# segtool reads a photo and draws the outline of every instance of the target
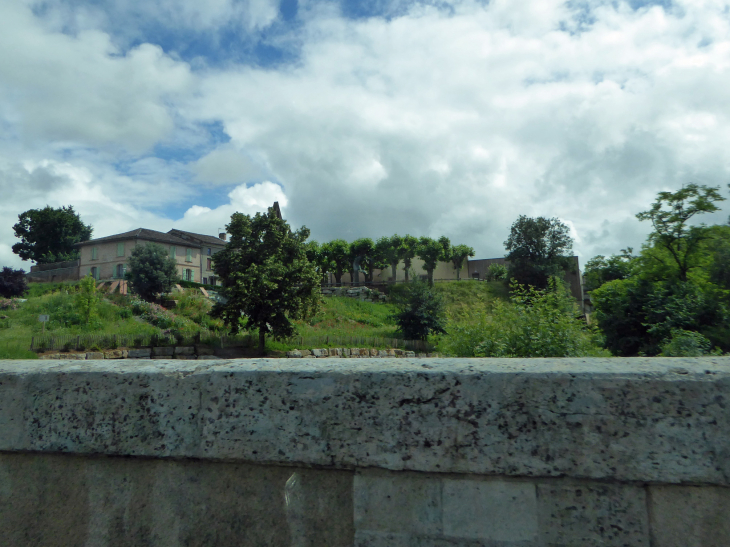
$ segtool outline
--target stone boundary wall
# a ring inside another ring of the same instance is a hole
[[[8,545],[228,545],[400,547],[579,547],[592,546],[727,547],[730,532],[730,357],[687,359],[337,359],[178,361],[0,361],[0,526]]]

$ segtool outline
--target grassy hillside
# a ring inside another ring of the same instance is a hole
[[[78,289],[76,283],[52,284],[33,283],[26,297],[28,301],[0,309],[0,331],[0,359],[33,358],[37,355],[29,350],[31,337],[41,334],[42,326],[37,320],[39,314],[49,314],[51,319],[46,325],[46,332],[56,335],[107,334],[143,336],[175,332],[191,335],[201,330],[222,333],[222,323],[208,316],[212,303],[193,289],[176,296],[179,305],[172,310],[144,303],[133,297],[100,294],[97,319],[90,325],[82,324],[75,306],[75,293]],[[306,346],[307,340],[322,343],[330,336],[333,341],[352,338],[387,339],[396,337],[396,326],[391,317],[395,310],[393,304],[369,302],[343,297],[328,297],[323,299],[319,313],[309,321],[296,321],[298,332]],[[454,318],[467,317],[490,306],[494,299],[507,299],[506,287],[500,282],[491,283],[465,281],[437,283],[436,290],[443,296],[449,315]],[[272,340],[269,345],[272,350],[283,350],[297,347],[297,341],[285,345]]]

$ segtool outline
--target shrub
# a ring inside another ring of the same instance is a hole
[[[168,292],[178,280],[178,276],[176,262],[160,244],[148,244],[141,246],[137,246],[133,249],[128,262],[129,270],[124,276],[129,282],[130,288],[143,299],[147,301],[153,300],[157,294]]]
[[[75,306],[81,318],[82,323],[89,325],[96,319],[97,313],[98,297],[96,293],[96,281],[90,274],[81,280],[80,285],[80,290],[75,296]]]
[[[695,357],[709,354],[711,347],[711,341],[698,332],[689,331],[681,329],[674,329],[669,338],[665,339],[661,346],[661,355],[671,357]]]
[[[398,311],[394,316],[400,334],[407,339],[426,340],[429,334],[437,334],[446,332],[444,328],[445,320],[445,307],[441,298],[429,284],[417,280],[408,283],[405,291],[395,302]]]
[[[0,296],[7,298],[22,296],[28,289],[24,269],[14,270],[8,267],[4,267],[0,273]]]

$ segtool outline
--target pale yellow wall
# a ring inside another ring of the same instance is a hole
[[[451,263],[439,262],[434,270],[433,280],[449,280],[456,279],[456,271]],[[373,282],[387,282],[390,278],[393,270],[389,267],[382,270],[375,270],[373,278]],[[414,258],[411,262],[411,274],[415,273],[416,276],[427,276],[427,271],[422,268],[424,261],[418,258]],[[398,264],[397,271],[397,281],[405,281],[404,263],[402,261]],[[467,261],[465,260],[464,265],[460,271],[461,279],[467,279],[468,275]],[[342,280],[343,283],[350,283],[351,281],[349,273],[343,273]],[[359,281],[364,282],[364,273],[361,272]],[[331,275],[331,282],[335,282],[333,274]],[[410,274],[409,279],[414,278]]]

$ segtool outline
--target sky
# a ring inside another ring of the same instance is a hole
[[[30,268],[11,251],[18,214],[32,208],[72,205],[97,238],[141,227],[164,231],[176,228],[213,235],[225,227],[234,211],[252,215],[278,202],[292,227],[307,226],[317,241],[403,234],[450,237],[452,243],[472,245],[478,258],[502,257],[511,225],[520,215],[556,217],[569,226],[581,264],[596,254],[609,255],[629,246],[639,249],[651,227],[634,216],[649,208],[659,191],[675,191],[688,182],[720,187],[727,198],[730,179],[730,0],[629,1],[577,0],[369,0],[0,0],[0,266]],[[706,223],[725,223],[730,212],[730,200],[716,214],[703,216]]]

